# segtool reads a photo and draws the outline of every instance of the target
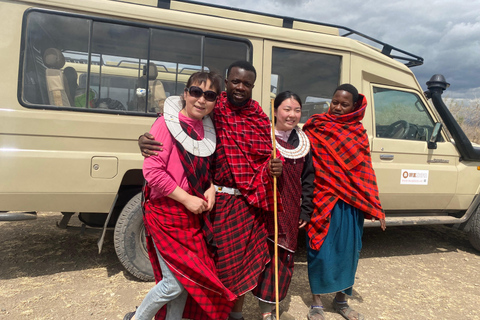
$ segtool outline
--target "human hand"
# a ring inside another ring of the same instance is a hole
[[[277,177],[277,178],[281,176],[283,169],[283,164],[280,158],[274,158],[270,160],[269,165],[270,174],[275,177]]]
[[[161,142],[154,140],[154,136],[147,132],[146,133],[140,136],[138,140],[138,144],[141,151],[142,156],[147,157],[151,156],[152,155],[158,155],[157,151],[163,151],[163,148],[160,147],[164,145]]]
[[[216,195],[214,184],[212,183],[210,187],[210,188],[205,191],[204,195],[207,201],[207,206],[206,211],[211,211],[215,203],[215,193]]]
[[[189,211],[195,214],[200,214],[207,210],[208,205],[206,201],[196,196],[190,195],[189,195],[185,202],[183,204]]]
[[[379,219],[380,223],[380,226],[383,231],[387,230],[386,229],[386,224],[385,219]],[[374,217],[371,218],[372,222],[375,221],[376,218]]]
[[[299,226],[298,228],[300,229],[306,226],[307,222],[305,220],[301,219],[299,219]]]

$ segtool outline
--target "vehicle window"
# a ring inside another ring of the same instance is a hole
[[[400,139],[426,141],[430,138],[435,123],[427,111],[425,106],[420,98],[414,93],[384,88],[373,87],[374,97],[375,119],[376,133],[376,137],[395,139]]]
[[[148,55],[148,29],[117,24],[98,22],[93,23],[90,75],[89,84],[90,92],[80,91],[82,95],[89,94],[88,101],[95,101],[89,105],[82,105],[81,103],[76,103],[76,107],[86,107],[124,111],[128,110],[145,112],[145,107],[135,106],[134,108],[131,101],[135,101],[136,95],[135,89],[137,84],[135,80],[139,78],[140,74],[141,66],[145,65]],[[78,93],[75,99],[78,102]],[[94,97],[90,97],[93,93]]]
[[[339,85],[340,73],[341,57],[333,55],[274,47],[272,54],[272,65],[271,88],[273,96],[283,91],[288,90],[298,94],[302,100],[302,116],[300,122],[304,123],[312,115],[326,112],[328,108],[330,100],[335,89]]]
[[[246,43],[242,42],[216,38],[207,37],[205,40],[205,60],[204,64],[214,71],[218,72],[225,78],[227,69],[230,64],[236,61],[243,60],[249,60],[250,47]]]
[[[68,49],[72,59],[86,70],[88,63],[88,56],[84,53],[88,52],[89,34],[91,21],[83,19],[33,12],[28,15],[25,36],[25,44],[23,70],[23,85],[22,98],[25,103],[38,105],[69,106],[74,106],[73,96],[69,92],[76,90],[77,79],[79,70],[68,68],[68,63],[61,49]],[[72,84],[72,88],[65,86],[65,82]],[[76,38],[65,36],[69,34]],[[63,75],[65,70],[68,75]]]
[[[168,96],[182,94],[188,77],[193,73],[202,70],[215,70],[223,76],[229,64],[237,60],[250,60],[250,45],[246,40],[229,38],[213,35],[205,35],[184,31],[100,21],[92,17],[65,16],[60,14],[32,11],[26,17],[27,21],[24,36],[25,53],[22,68],[22,100],[26,106],[42,107],[44,106],[81,111],[95,111],[124,114],[155,114],[163,112],[163,103]]]

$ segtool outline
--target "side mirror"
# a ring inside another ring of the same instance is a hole
[[[429,140],[427,145],[428,147],[428,149],[436,149],[437,147],[437,143],[438,137],[441,131],[442,125],[442,123],[438,122],[434,126],[432,134]]]

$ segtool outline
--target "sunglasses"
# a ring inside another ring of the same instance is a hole
[[[185,89],[189,94],[195,98],[199,98],[203,95],[205,99],[206,100],[211,102],[216,101],[217,95],[217,93],[213,91],[209,90],[207,91],[203,91],[200,87],[196,86],[189,86],[191,87]]]

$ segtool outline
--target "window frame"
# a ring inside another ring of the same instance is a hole
[[[425,97],[419,94],[417,91],[401,87],[396,87],[375,83],[371,83],[370,89],[371,87],[372,109],[372,117],[373,115],[372,124],[372,131],[373,136],[377,139],[387,139],[405,141],[409,141],[426,142],[429,140],[424,140],[401,138],[394,138],[378,136],[377,127],[377,108],[375,98],[375,89],[381,89],[401,92],[410,94],[415,96],[419,99],[416,101],[421,101],[423,104],[425,112],[432,123],[433,127],[438,122],[443,122],[439,120],[435,109],[424,99]],[[445,126],[442,127],[441,134],[442,139],[438,142],[443,142],[448,141],[447,137],[443,129]],[[417,109],[417,106],[412,106]]]
[[[237,42],[245,44],[247,49],[246,56],[247,61],[252,62],[253,58],[253,43],[247,38],[219,34],[212,32],[204,32],[188,29],[187,26],[183,27],[172,27],[151,23],[129,21],[125,19],[120,19],[101,17],[97,15],[79,14],[55,10],[51,10],[38,8],[30,8],[24,11],[22,19],[22,26],[20,44],[17,95],[17,99],[20,105],[26,108],[33,109],[81,112],[86,113],[96,113],[135,116],[157,117],[156,113],[141,113],[133,111],[127,111],[103,109],[91,108],[93,109],[59,106],[53,106],[49,104],[37,104],[25,102],[23,99],[24,75],[23,77],[25,63],[27,44],[27,25],[28,17],[31,13],[36,12],[90,20],[94,22],[99,22],[117,24],[134,27],[145,28],[149,34],[150,39],[152,35],[152,29],[179,32],[185,33],[202,37],[202,46],[201,57],[202,65],[204,62],[204,45],[205,38],[212,38]],[[149,39],[147,60],[150,61],[150,41]],[[91,61],[89,61],[88,72],[90,72]],[[88,41],[91,42],[91,37]],[[91,45],[89,44],[89,51]]]
[[[349,82],[350,80],[351,74],[350,70],[351,56],[350,52],[326,46],[314,46],[306,44],[299,44],[284,42],[277,40],[265,39],[264,44],[264,57],[263,61],[264,65],[264,72],[262,88],[263,92],[268,92],[268,95],[263,95],[262,105],[267,115],[271,116],[271,105],[273,100],[270,95],[271,93],[271,82],[273,55],[274,48],[292,50],[310,53],[337,56],[340,58],[339,69],[339,79],[338,83],[335,87],[342,83]],[[300,121],[299,125],[302,126],[304,123]],[[333,97],[333,91],[331,95]]]

